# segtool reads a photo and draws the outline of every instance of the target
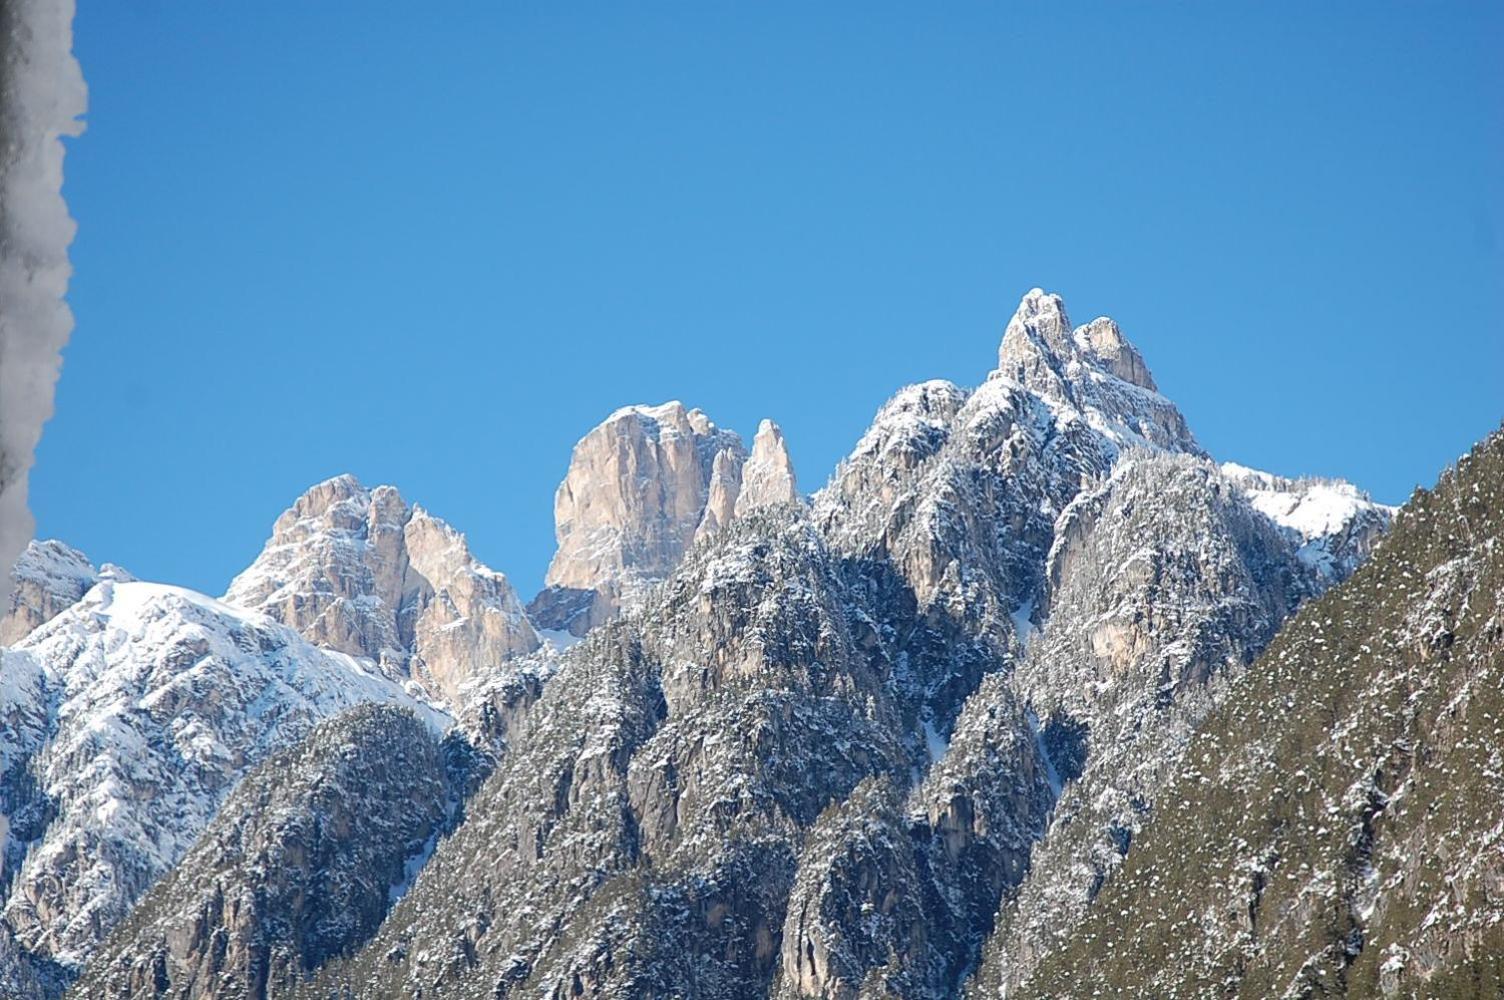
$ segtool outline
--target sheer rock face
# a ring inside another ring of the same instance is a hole
[[[578,635],[641,601],[648,586],[667,575],[680,561],[704,523],[712,533],[734,507],[740,476],[731,474],[746,458],[739,436],[716,427],[700,410],[689,410],[676,400],[656,407],[632,406],[618,410],[576,444],[568,471],[555,496],[556,552],[545,579],[546,591],[534,603],[534,613],[544,628],[566,628]],[[545,613],[554,608],[575,608],[574,620],[559,620]],[[566,600],[570,594],[589,595],[588,600]],[[719,475],[715,476],[718,457],[724,452]]]
[[[416,680],[428,694],[456,706],[461,686],[498,669],[505,660],[537,649],[541,642],[506,577],[473,559],[463,535],[417,506],[408,506],[391,486],[364,489],[353,477],[341,476],[314,486],[276,521],[272,536],[256,561],[233,581],[223,600],[284,622],[320,646],[373,660],[388,677]]]
[[[287,627],[177,587],[101,580],[77,603],[0,656],[0,837],[4,842],[4,922],[17,945],[37,961],[75,969],[151,883],[174,866],[214,815],[226,795],[251,766],[307,733],[319,721],[364,702],[398,704],[419,713],[436,728],[448,720],[406,694],[401,686],[347,655],[317,649]]]
[[[677,401],[655,407],[631,406],[617,411],[575,445],[569,470],[555,497],[557,549],[546,578],[546,588],[530,603],[529,612],[542,628],[566,630],[578,636],[644,601],[647,589],[673,571],[694,541],[711,538],[734,518],[762,506],[798,500],[793,471],[780,429],[770,421],[762,422],[750,457],[737,434],[717,428],[700,410],[687,410]]]
[[[741,490],[736,500],[735,510],[738,515],[768,505],[798,502],[799,496],[793,467],[781,429],[770,420],[762,420],[754,440],[753,449],[743,469]]]
[[[1504,988],[1504,854],[1499,850],[1504,786],[1500,744],[1504,683],[1504,434],[1495,433],[1402,509],[1388,538],[1354,575],[1302,609],[1231,688],[1198,729],[1120,870],[1017,996],[1202,997],[1213,983],[1218,996],[1493,997]]]
[[[361,706],[315,728],[306,739],[257,766],[236,788],[192,850],[168,876],[159,880],[95,955],[71,994],[78,997],[129,996],[139,998],[193,997],[208,1000],[284,996],[331,958],[351,951],[373,933],[395,898],[406,888],[411,872],[444,829],[454,797],[436,735],[408,712],[385,706]]]
[[[9,610],[0,621],[0,646],[14,645],[35,629],[78,601],[99,578],[100,573],[81,552],[55,540],[30,542],[11,573],[12,587]],[[107,564],[102,570],[123,583],[131,578],[120,569]]]
[[[722,451],[730,450],[738,465],[746,457],[738,436],[719,429],[699,410],[687,410],[677,400],[657,407],[630,407],[619,410],[576,444],[569,470],[555,497],[555,514],[558,548],[546,576],[546,585],[589,589],[607,581],[662,578],[675,567],[689,546],[705,514],[715,460]]]
[[[954,996],[980,949],[1000,899],[1020,883],[1028,868],[1031,847],[1043,832],[1055,794],[1047,758],[1001,674],[989,674],[955,726],[950,744],[922,782],[903,795],[886,779],[869,779],[845,802],[827,811],[806,838],[784,927],[780,974],[774,993],[779,998],[885,996],[922,998]]]

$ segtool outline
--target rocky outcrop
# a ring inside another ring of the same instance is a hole
[[[532,613],[544,628],[566,629],[578,635],[640,602],[648,587],[674,569],[703,526],[711,533],[722,525],[734,507],[745,450],[737,434],[717,428],[703,412],[674,401],[658,406],[632,406],[619,409],[575,444],[568,471],[555,496],[555,527],[558,546],[545,578],[545,591],[532,603]]]
[[[400,705],[418,713],[437,729],[448,719],[408,695],[401,686],[348,655],[317,649],[293,631],[262,617],[177,587],[101,580],[81,601],[0,655],[0,717],[6,721],[0,737],[0,835],[5,841],[3,920],[20,948],[33,958],[75,969],[129,910],[141,893],[184,855],[233,787],[251,767],[340,711],[367,702]]]
[[[1280,633],[1197,730],[1120,870],[1017,996],[1202,997],[1213,987],[1218,996],[1486,997],[1504,988],[1504,824],[1499,723],[1504,709],[1504,435],[1496,433],[1447,472],[1433,492],[1420,492],[1401,510],[1391,534],[1354,576],[1306,606]]]
[[[71,995],[78,997],[189,998],[255,1000],[284,995],[332,958],[352,951],[373,932],[446,826],[454,797],[436,735],[408,712],[387,706],[361,706],[315,728],[304,741],[262,763],[239,784],[201,838],[174,871],[155,885],[94,956]]]
[[[942,938],[948,928],[932,924],[933,914],[922,891],[921,855],[910,841],[903,809],[904,793],[887,779],[875,778],[862,782],[846,800],[826,810],[807,836],[783,928],[776,996],[848,998],[884,993],[911,994],[930,978],[924,965],[933,938]]]
[[[56,540],[30,541],[11,573],[12,588],[9,609],[0,622],[0,646],[14,645],[35,629],[78,601],[98,579],[99,573],[82,553]],[[129,576],[115,567],[107,567],[116,579],[128,580]]]
[[[694,537],[698,540],[711,536],[726,527],[735,515],[743,487],[743,477],[744,465],[738,453],[730,449],[724,449],[716,454],[712,466],[706,504]]]
[[[841,805],[828,811],[807,837],[788,907],[776,994],[779,998],[885,996],[921,998],[954,996],[982,946],[1001,899],[1017,887],[1028,869],[1031,847],[1041,835],[1058,789],[1047,755],[1033,735],[1022,707],[1009,693],[1003,674],[990,674],[956,723],[949,746],[931,747],[937,757],[926,778],[904,796],[885,779],[869,780]]]
[[[1014,655],[1020,623],[1043,597],[1045,566],[1059,515],[1082,490],[1106,478],[1122,452],[1135,447],[1200,454],[1175,407],[1146,386],[1154,384],[1130,344],[1099,321],[1090,334],[1071,330],[1060,297],[1034,290],[1025,296],[1004,334],[998,370],[973,392],[937,380],[905,388],[884,406],[865,435],[814,500],[815,518],[838,551],[866,563],[877,576],[891,576],[914,600],[924,627],[912,631],[906,680],[920,720],[945,733],[982,677]],[[1145,384],[1119,379],[1117,369]]]
[[[417,506],[409,506],[390,485],[365,489],[351,476],[340,476],[312,487],[278,518],[271,537],[256,561],[233,581],[224,598],[226,603],[262,613],[293,628],[317,645],[374,661],[388,678],[416,681],[428,695],[456,705],[461,687],[500,668],[505,661],[537,649],[541,643],[507,577],[474,560],[462,534]]]
[[[718,428],[701,412],[675,401],[654,407],[632,406],[618,410],[576,444],[568,472],[555,497],[557,549],[548,571],[545,588],[529,605],[530,616],[544,629],[568,631],[578,636],[642,602],[649,588],[672,572],[695,541],[709,538],[725,528],[734,517],[769,504],[798,501],[794,473],[780,429],[770,421],[762,421],[750,457],[737,434]]]
[[[738,515],[769,505],[799,502],[799,497],[794,470],[781,429],[770,420],[762,420],[755,437],[752,450],[742,470],[740,491],[736,498],[735,511]]]

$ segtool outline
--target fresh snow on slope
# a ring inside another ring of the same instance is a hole
[[[1321,479],[1289,480],[1227,461],[1220,466],[1227,476],[1240,484],[1254,507],[1279,524],[1295,531],[1308,540],[1333,534],[1340,531],[1363,511],[1376,508],[1392,514],[1398,509],[1373,502],[1365,493],[1346,481]]]
[[[0,703],[7,825],[40,794],[55,812],[24,850],[8,854],[3,878],[11,883],[3,915],[23,947],[71,965],[80,962],[148,885],[175,864],[214,815],[225,795],[254,763],[305,735],[316,723],[361,703],[376,702],[406,707],[437,731],[449,726],[449,718],[356,658],[316,648],[287,627],[190,590],[157,584],[103,580],[78,603],[4,654]]]
[[[1328,579],[1348,575],[1362,560],[1393,519],[1397,508],[1372,501],[1366,493],[1347,481],[1319,478],[1289,479],[1229,462],[1221,464],[1221,472],[1246,496],[1253,507],[1287,532],[1298,545],[1298,556]]]

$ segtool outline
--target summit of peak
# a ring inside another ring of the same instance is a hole
[[[688,416],[689,411],[680,400],[674,399],[658,404],[635,403],[622,406],[611,413],[602,423],[607,424],[631,417],[645,418],[655,421],[674,421]]]
[[[295,518],[324,516],[334,508],[352,501],[362,505],[369,503],[374,491],[364,486],[353,474],[343,473],[315,483],[303,491],[282,516]]]
[[[1114,321],[1102,316],[1078,328],[1072,328],[1062,297],[1035,287],[1024,295],[1005,332],[999,350],[999,364],[992,377],[1011,381],[1045,400],[1067,405],[1083,414],[1088,422],[1119,444],[1143,444],[1154,448],[1201,453],[1174,404],[1161,396],[1143,358]]]
[[[346,495],[356,495],[366,493],[367,489],[353,473],[345,472],[327,478],[314,484],[304,491],[304,496],[320,493],[336,493]]]
[[[1004,340],[1005,348],[1010,339],[1027,338],[1043,344],[1057,353],[1068,348],[1071,328],[1064,301],[1059,294],[1047,292],[1036,286],[1023,296],[1005,331]]]
[[[1124,335],[1115,321],[1105,316],[1095,319],[1074,331],[1072,338],[1077,348],[1087,360],[1120,379],[1151,391],[1157,391],[1157,387],[1140,353]]]
[[[755,437],[752,450],[743,468],[741,492],[736,501],[736,514],[741,515],[756,508],[774,504],[796,502],[798,498],[797,482],[785,439],[780,427],[770,419],[762,419]]]

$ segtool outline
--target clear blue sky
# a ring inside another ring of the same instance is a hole
[[[1400,501],[1504,417],[1504,27],[1504,4],[1033,5],[364,3],[220,2],[81,0],[76,44],[91,90],[87,133],[70,148],[66,191],[79,225],[72,296],[78,323],[32,482],[39,529],[148,577],[217,592],[255,555],[275,518],[308,484],[341,471],[391,484],[468,533],[476,553],[532,593],[552,551],[552,495],[576,438],[620,403],[680,398],[747,436],[765,415],[783,423],[805,490],[817,488],[894,389],[925,377],[981,382],[1019,295],[1035,284],[1063,293],[1075,321],[1115,316],[1213,454],[1279,472],[1345,475],[1386,501]]]

